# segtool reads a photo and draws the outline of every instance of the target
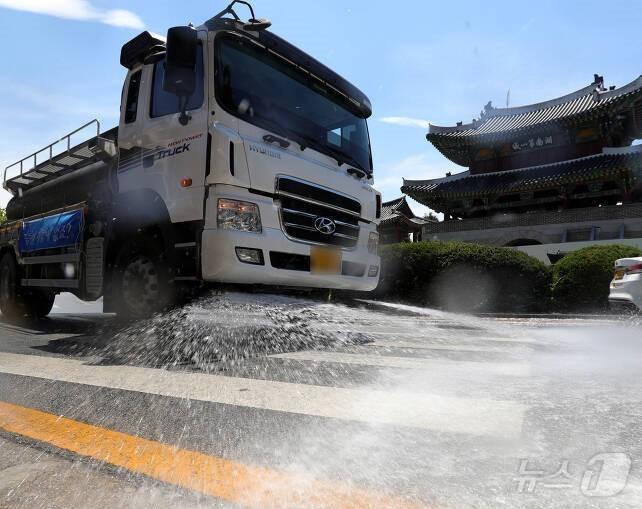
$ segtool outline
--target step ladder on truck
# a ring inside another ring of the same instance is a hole
[[[145,31],[122,46],[120,60],[127,72],[121,98],[119,126],[103,132],[96,119],[4,169],[3,185],[13,196],[7,207],[8,222],[0,227],[0,310],[5,317],[45,316],[51,309],[55,295],[66,290],[87,301],[103,297],[105,311],[142,317],[167,306],[206,283],[256,286],[361,290],[374,290],[379,280],[378,232],[382,196],[375,190],[367,122],[372,110],[366,95],[338,74],[270,31],[270,21],[256,18],[249,3],[236,1],[201,26],[170,27],[166,38]],[[243,23],[233,7],[239,3],[250,7],[251,18]]]

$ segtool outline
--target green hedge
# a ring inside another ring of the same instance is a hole
[[[616,259],[641,256],[642,251],[637,248],[620,245],[610,245],[606,246],[593,246],[569,253],[553,266],[553,281],[552,290],[554,309],[558,311],[570,311],[589,312],[606,310],[608,306],[609,284],[613,277],[614,263]]]
[[[381,281],[375,293],[375,297],[456,311],[471,312],[531,312],[546,311],[550,303],[550,270],[538,260],[516,250],[458,242],[448,243],[432,242],[407,243],[383,246],[380,253],[382,258]]]

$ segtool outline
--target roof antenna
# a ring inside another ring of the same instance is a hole
[[[249,2],[242,0],[233,0],[226,8],[213,17],[216,19],[220,19],[224,18],[226,14],[230,14],[236,21],[241,21],[233,8],[236,3],[245,5],[250,9],[251,17],[243,26],[244,29],[250,31],[261,31],[267,29],[272,25],[270,20],[262,18],[258,20],[255,16],[253,8]]]
[[[506,97],[506,108],[508,108],[510,103],[510,89],[508,89]]]

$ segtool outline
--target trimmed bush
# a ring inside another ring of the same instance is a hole
[[[381,281],[375,293],[375,297],[456,311],[471,312],[534,312],[547,310],[550,302],[550,270],[540,261],[516,250],[457,242],[448,243],[432,241],[428,242],[404,243],[381,247],[382,269]]]
[[[642,250],[633,247],[620,245],[608,245],[606,246],[592,246],[575,251],[568,254],[553,266],[553,281],[552,292],[555,311],[577,311],[584,312],[605,311],[608,307],[609,284],[613,277],[614,263],[617,259],[642,256]]]

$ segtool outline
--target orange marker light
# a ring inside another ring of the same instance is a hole
[[[192,186],[192,179],[190,178],[186,178],[182,179],[180,183],[182,188],[183,186],[184,188]]]

